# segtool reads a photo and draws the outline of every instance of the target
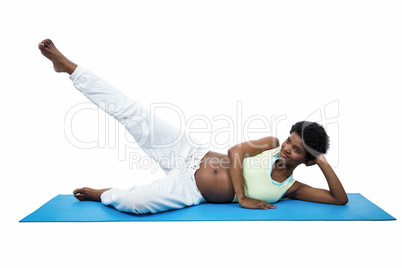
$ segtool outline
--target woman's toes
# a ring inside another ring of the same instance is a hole
[[[84,199],[84,188],[80,188],[76,189],[73,191],[74,197],[81,201],[85,200]]]
[[[53,42],[49,39],[45,39],[43,42],[46,46],[50,46],[52,43]]]
[[[74,197],[81,201],[87,200],[91,201],[95,201],[100,202],[101,200],[100,196],[101,196],[102,193],[110,189],[111,188],[106,189],[98,190],[87,187],[82,187],[84,188],[80,188],[76,189],[73,191]]]
[[[75,194],[79,194],[81,192],[82,188],[78,188],[74,190],[73,192],[74,196]]]

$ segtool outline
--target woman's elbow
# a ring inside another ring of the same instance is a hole
[[[274,137],[272,137],[272,147],[275,148],[279,147],[280,146],[280,142],[278,138]]]
[[[337,205],[345,205],[347,204],[349,200],[348,201],[348,197],[346,197],[335,201],[334,204]]]
[[[231,147],[228,151],[227,153],[229,158],[231,158],[238,154],[239,152],[238,153],[238,149],[235,145],[234,147]]]

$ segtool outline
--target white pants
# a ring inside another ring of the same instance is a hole
[[[187,136],[182,133],[179,129],[156,117],[136,101],[129,98],[103,80],[79,65],[70,77],[75,87],[91,101],[125,126],[127,130],[146,153],[157,162],[166,173],[166,177],[157,180],[147,185],[139,185],[129,189],[119,189],[113,188],[101,194],[101,202],[105,205],[110,205],[121,211],[139,214],[155,213],[172,209],[178,209],[188,206],[197,205],[206,201],[203,197],[196,186],[194,174],[199,167],[201,160],[209,150],[202,148],[193,141],[189,141]],[[105,102],[105,106],[99,104]]]

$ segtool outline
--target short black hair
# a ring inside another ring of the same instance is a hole
[[[290,134],[295,132],[302,138],[303,144],[306,150],[306,161],[310,161],[315,159],[318,155],[322,153],[324,154],[328,151],[329,147],[329,137],[326,131],[323,126],[315,122],[301,121],[296,123],[291,127]]]

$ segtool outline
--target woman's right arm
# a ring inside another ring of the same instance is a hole
[[[257,140],[244,142],[234,146],[228,150],[228,156],[230,160],[230,165],[229,169],[232,182],[237,199],[240,206],[244,208],[260,208],[260,209],[277,208],[273,205],[265,202],[250,198],[246,198],[244,190],[243,169],[243,162],[245,158],[254,156],[264,151],[269,150],[275,148],[279,146],[279,140],[274,137],[267,137]]]

